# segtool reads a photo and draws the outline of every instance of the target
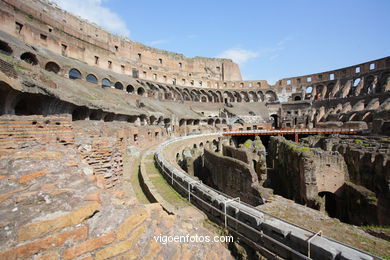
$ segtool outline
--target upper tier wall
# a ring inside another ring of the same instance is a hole
[[[139,43],[133,42],[123,37],[108,32],[99,27],[60,9],[52,4],[37,0],[22,1],[12,0],[5,0],[0,3],[1,8],[0,17],[1,22],[0,29],[13,35],[32,45],[39,45],[50,50],[85,62],[91,65],[112,70],[119,73],[133,74],[133,70],[137,70],[142,76],[144,71],[152,77],[156,76],[171,82],[175,79],[178,81],[183,79],[198,81],[212,80],[216,81],[231,80],[241,80],[240,68],[229,59],[219,59],[198,57],[188,58],[181,54],[170,52],[149,47]]]
[[[282,79],[277,82],[275,86],[270,86],[265,80],[243,81],[238,65],[228,59],[219,59],[198,57],[188,58],[181,54],[155,49],[108,32],[97,26],[60,9],[56,6],[43,0],[2,0],[0,4],[0,29],[18,38],[28,44],[42,47],[58,54],[82,61],[91,66],[137,78],[162,83],[189,87],[229,89],[236,88],[274,88],[277,93],[300,91],[304,87],[318,83],[350,79],[381,71],[390,69],[390,58],[388,57],[348,67],[326,72]]]

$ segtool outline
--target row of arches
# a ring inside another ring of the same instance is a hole
[[[108,87],[112,87],[119,90],[124,90],[128,93],[135,93],[138,95],[143,96],[145,93],[145,89],[141,87],[138,87],[136,91],[135,90],[134,86],[130,84],[126,86],[126,90],[123,85],[120,81],[113,83],[107,78],[103,78],[101,81],[101,87],[104,88]],[[68,74],[70,79],[82,79],[82,75],[80,71],[74,68],[73,68],[69,70],[69,74]],[[98,84],[98,78],[93,74],[88,74],[85,78],[86,81],[93,84]]]
[[[390,72],[382,72],[382,73],[363,76],[347,80],[345,82],[339,81],[326,84],[321,83],[321,84],[306,87],[306,99],[314,100],[318,100],[339,98],[343,98],[353,96],[357,96],[381,93],[385,90],[387,85],[390,78]]]

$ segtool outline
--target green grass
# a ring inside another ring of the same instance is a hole
[[[245,141],[244,145],[246,148],[250,148],[252,144],[252,140],[249,139]]]
[[[133,190],[138,201],[143,204],[149,204],[150,202],[144,193],[141,187],[139,177],[139,169],[140,159],[135,159],[131,165],[128,164],[130,164],[129,159],[130,161],[129,156],[126,156],[126,157],[123,164],[128,165],[128,168],[124,170],[127,170],[132,171],[130,181],[133,188]]]
[[[191,205],[188,201],[179,194],[166,180],[161,174],[159,170],[159,169],[156,168],[154,161],[153,155],[147,155],[146,158],[145,167],[148,175],[152,183],[164,200],[176,207],[185,207]]]

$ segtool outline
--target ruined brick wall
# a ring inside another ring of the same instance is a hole
[[[126,122],[108,122],[81,120],[79,121],[74,121],[75,141],[76,147],[84,161],[93,169],[93,173],[96,177],[100,187],[110,189],[121,183],[123,174],[123,163],[124,157],[127,152],[127,148],[131,146],[146,147],[164,140],[167,136],[163,127],[147,126],[141,126],[139,127],[131,126]]]
[[[27,143],[48,144],[56,144],[69,145],[74,144],[74,134],[72,130],[72,120],[70,115],[35,116],[16,116],[6,115],[0,117],[0,148],[10,148],[17,149],[23,144]]]
[[[204,167],[209,171],[212,183],[210,183],[210,186],[214,187],[228,195],[234,197],[240,197],[244,201],[252,205],[258,205],[263,203],[259,190],[260,188],[256,172],[254,171],[253,167],[236,159],[221,155],[217,153],[205,149],[203,157]]]
[[[318,194],[321,192],[337,193],[346,180],[347,172],[347,168],[342,156],[331,152],[319,151],[298,145],[281,137],[271,137],[268,151],[269,155],[273,160],[273,170],[271,175],[269,175],[272,186],[276,192],[286,197],[308,206],[319,209],[321,206],[321,201]]]

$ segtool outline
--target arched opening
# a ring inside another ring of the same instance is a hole
[[[60,67],[57,63],[53,62],[48,62],[47,64],[46,62],[45,69],[45,70],[56,73],[56,74],[60,71]]]
[[[72,68],[71,70],[70,68],[69,74],[69,78],[72,79],[81,79],[81,75],[80,71],[74,68]]]
[[[274,102],[278,99],[277,98],[276,94],[272,91],[267,91],[265,95],[265,100],[268,102]]]
[[[96,84],[98,83],[97,77],[96,76],[92,74],[88,74],[86,78],[86,81],[91,83]]]
[[[156,117],[152,115],[152,116],[149,117],[149,119],[150,125],[156,124],[155,123],[157,119]]]
[[[115,115],[116,114],[110,113],[106,115],[105,114],[104,120],[103,118],[104,122],[110,122],[114,121]]]
[[[29,52],[25,52],[27,53],[24,53],[20,56],[21,60],[22,60],[32,65],[36,65],[38,64],[38,60],[35,55]]]
[[[325,209],[329,216],[334,218],[337,217],[337,199],[335,194],[334,193],[326,192],[320,192],[318,195],[323,198],[325,198]]]
[[[134,87],[132,85],[128,85],[126,88],[127,93],[133,93],[134,91]]]
[[[111,87],[111,81],[109,79],[105,78],[102,80],[102,88],[109,87]]]
[[[123,90],[123,88],[124,88],[122,83],[118,82],[116,82],[114,86],[115,88],[116,89]]]
[[[0,41],[0,52],[6,55],[11,55],[13,52],[12,48],[8,45],[9,44],[3,41]]]
[[[101,120],[103,115],[103,114],[101,110],[93,110],[92,112],[91,110],[90,117],[89,115],[90,120]]]
[[[29,96],[24,96],[18,101],[14,108],[15,115],[31,115],[40,114],[39,112],[41,103],[42,101],[38,99],[33,96],[27,97]]]
[[[278,115],[274,114],[273,114],[269,117],[271,117],[272,125],[272,127],[276,129],[277,127],[278,129],[278,123],[279,125],[278,119]]]
[[[142,87],[139,87],[137,90],[137,95],[142,96],[144,95],[145,91]]]
[[[294,99],[294,101],[300,101],[301,99],[301,97],[299,96],[295,96]]]
[[[355,79],[353,83],[353,87],[357,87],[359,84],[361,80],[362,79],[359,78]]]
[[[72,121],[80,120],[84,120],[89,117],[89,109],[86,107],[76,107],[72,112]]]

